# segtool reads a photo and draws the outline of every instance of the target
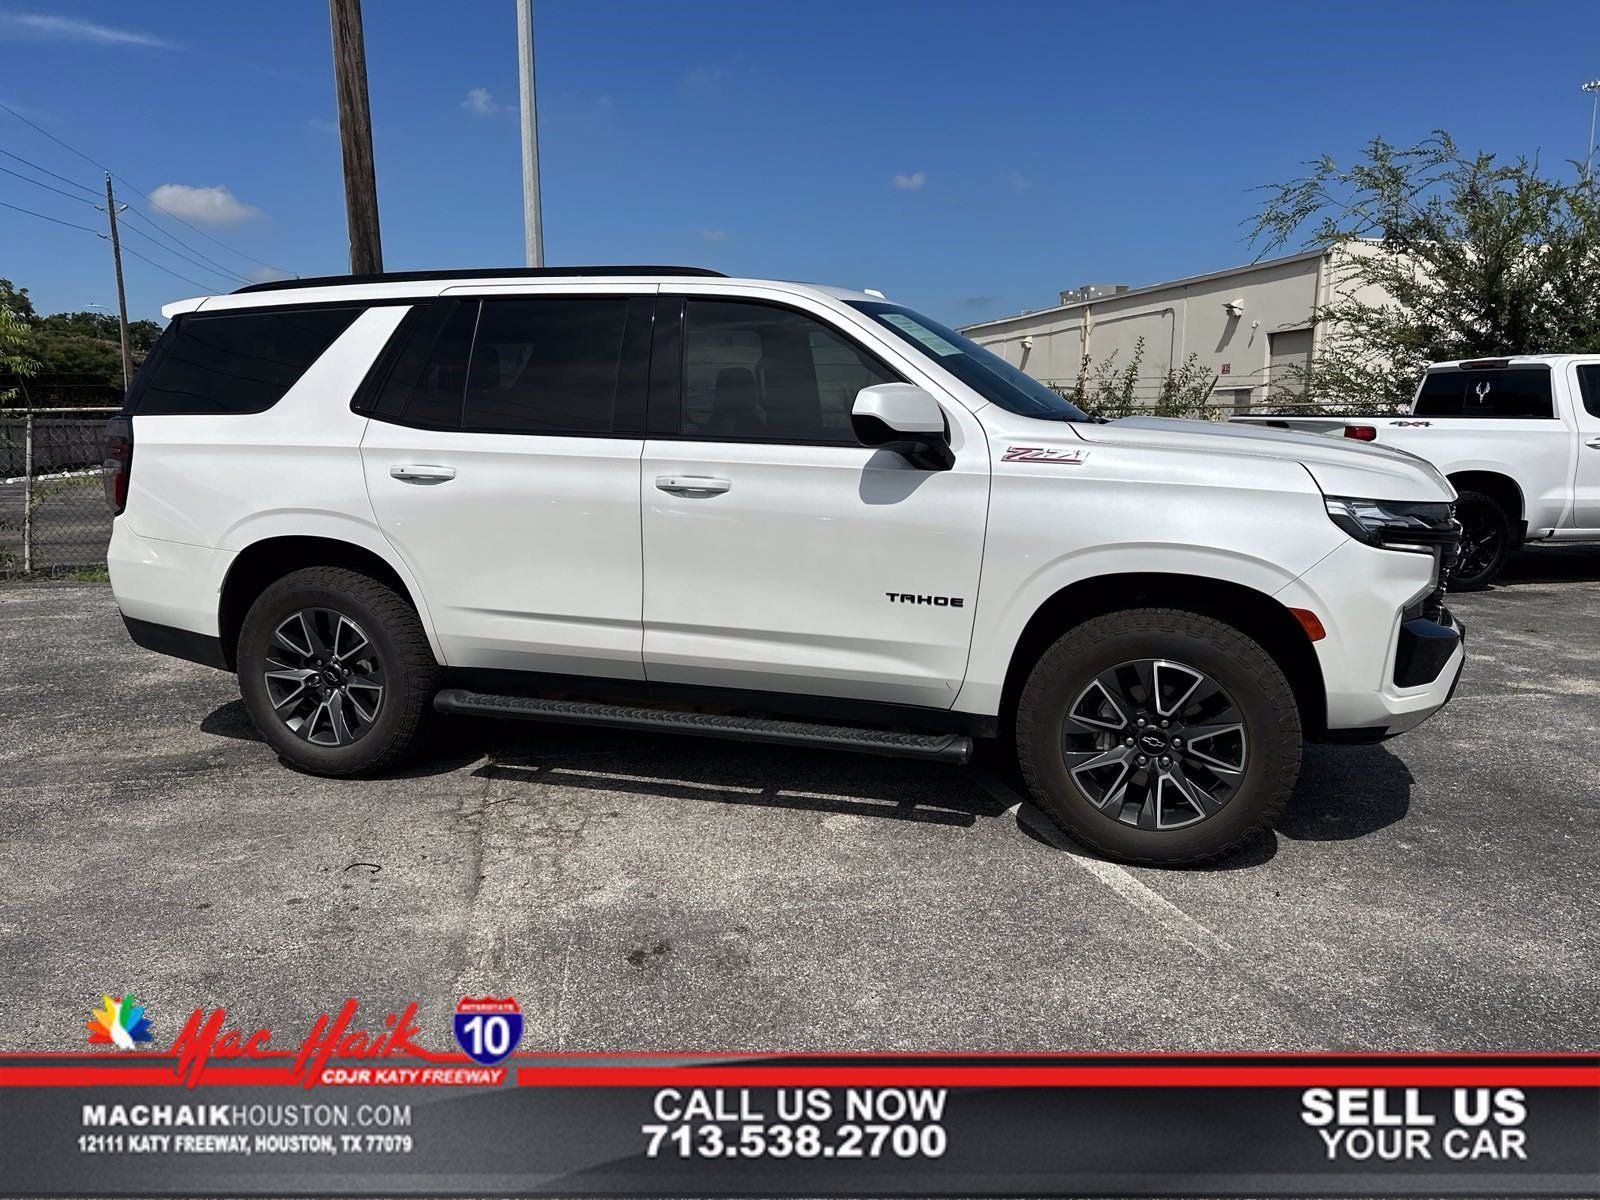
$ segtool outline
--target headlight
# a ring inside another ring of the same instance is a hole
[[[1453,518],[1453,506],[1447,502],[1412,502],[1329,496],[1324,498],[1329,518],[1350,536],[1368,545],[1384,549],[1435,554],[1441,546],[1455,542],[1459,537],[1459,527]]]

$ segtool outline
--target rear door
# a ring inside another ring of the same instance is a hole
[[[576,295],[547,292],[445,298],[412,311],[382,370],[361,451],[368,490],[383,532],[421,582],[448,665],[642,679],[639,468],[653,298],[601,284]]]
[[[1552,370],[1545,363],[1487,360],[1465,366],[1432,368],[1425,374],[1410,418],[1390,423],[1396,430],[1395,444],[1431,460],[1447,476],[1473,470],[1512,475],[1522,492],[1529,531],[1556,529],[1572,525],[1571,488],[1574,449],[1572,426],[1558,417],[1554,403]]]
[[[641,478],[645,560],[645,662],[650,681],[949,708],[964,677],[979,579],[989,480],[987,452],[970,411],[943,398],[957,460],[952,471],[920,471],[896,454],[859,445],[848,416],[856,393],[866,385],[901,380],[895,367],[822,312],[755,297],[700,294],[662,296],[652,368],[651,415]]]
[[[1600,530],[1600,363],[1579,364],[1573,368],[1576,378],[1577,388],[1568,388],[1572,399],[1572,415],[1577,428],[1577,442],[1574,481],[1574,527],[1587,530]]]

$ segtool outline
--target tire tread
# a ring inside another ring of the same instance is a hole
[[[314,766],[296,765],[324,776],[351,777],[382,773],[405,764],[425,745],[433,723],[432,698],[439,684],[440,670],[417,612],[409,600],[378,579],[351,568],[327,565],[307,567],[285,574],[262,591],[244,625],[249,629],[255,608],[277,591],[308,587],[346,594],[373,611],[399,654],[393,672],[406,691],[396,719],[387,728],[373,731],[381,736],[381,744],[372,748],[364,738],[354,744],[372,752],[349,764],[317,762]],[[394,704],[396,688],[391,684],[385,702]]]
[[[1176,607],[1142,607],[1117,611],[1090,618],[1067,631],[1040,656],[1022,690],[1017,707],[1016,736],[1020,771],[1036,804],[1060,830],[1075,841],[1108,856],[1140,865],[1194,865],[1223,859],[1264,835],[1281,817],[1298,776],[1300,725],[1293,693],[1281,669],[1261,645],[1237,627],[1213,617]],[[1277,760],[1275,773],[1259,780],[1271,796],[1252,823],[1225,844],[1196,854],[1177,857],[1130,854],[1107,846],[1051,799],[1035,756],[1026,750],[1044,734],[1037,723],[1050,707],[1044,691],[1070,668],[1086,642],[1090,645],[1110,635],[1170,635],[1176,631],[1203,636],[1236,661],[1268,695],[1278,696],[1280,710],[1289,714],[1292,728],[1279,731],[1294,738],[1295,754]]]

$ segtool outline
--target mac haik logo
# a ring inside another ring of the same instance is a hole
[[[506,1059],[519,1043],[523,1029],[523,1019],[515,1000],[510,997],[499,999],[486,996],[481,998],[465,997],[458,1002],[453,1018],[454,1038],[467,1055],[480,1065],[491,1066]]]
[[[198,1084],[212,1060],[290,1059],[287,1067],[291,1080],[309,1089],[337,1070],[328,1067],[329,1060],[374,1060],[398,1056],[427,1057],[412,1040],[421,1031],[415,1022],[418,1006],[412,1002],[400,1013],[388,1012],[381,1031],[375,1032],[354,1024],[359,1002],[348,998],[337,1014],[321,1013],[295,1051],[279,1050],[271,1045],[272,1031],[263,1027],[247,1032],[245,1027],[227,1025],[226,1009],[194,1009],[171,1047],[176,1059],[173,1075],[191,1087]]]
[[[102,1008],[94,1011],[87,1023],[89,1045],[112,1045],[122,1050],[134,1050],[138,1045],[149,1043],[153,1040],[150,1020],[144,1014],[144,1007],[136,1003],[131,995],[118,996],[102,995]]]
[[[1061,465],[1082,465],[1088,454],[1088,450],[1050,447],[1010,446],[1006,449],[1001,460],[1005,462],[1040,462]]]

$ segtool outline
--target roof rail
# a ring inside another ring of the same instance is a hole
[[[240,294],[303,288],[389,282],[421,282],[437,280],[461,280],[503,278],[532,278],[586,276],[676,276],[725,277],[722,272],[693,267],[646,265],[587,265],[589,266],[484,268],[336,275],[276,280],[251,284],[237,289],[232,294]]]

